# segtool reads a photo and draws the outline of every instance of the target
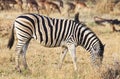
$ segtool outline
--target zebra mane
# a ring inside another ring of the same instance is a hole
[[[76,22],[80,22],[79,18],[79,14],[78,11],[75,15],[74,21]]]
[[[74,21],[77,23],[79,23],[85,25],[85,23],[79,20],[79,12],[77,12],[74,17]]]
[[[104,50],[105,44],[104,46],[100,40],[100,51],[104,51]],[[101,56],[103,56],[103,52],[98,54]]]

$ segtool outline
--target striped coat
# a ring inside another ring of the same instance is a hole
[[[16,47],[17,54],[16,59],[16,67],[19,71],[20,70],[19,63],[19,56],[22,52],[24,54],[22,54],[24,58],[23,63],[24,61],[23,65],[27,68],[26,58],[25,54],[29,43],[31,39],[32,38],[33,38],[39,41],[40,44],[46,47],[57,47],[61,46],[63,49],[63,51],[61,55],[60,66],[61,68],[62,60],[63,62],[65,56],[68,50],[70,52],[73,62],[75,70],[77,69],[76,62],[76,49],[74,49],[78,46],[82,46],[83,47],[91,53],[91,58],[93,63],[96,65],[98,65],[98,61],[97,64],[96,63],[96,59],[100,58],[99,59],[101,64],[101,62],[103,57],[104,47],[104,46],[102,43],[99,39],[94,32],[93,32],[84,24],[80,22],[72,20],[66,19],[59,19],[47,17],[42,15],[34,14],[24,14],[19,16],[15,19],[14,25],[13,23],[13,28],[10,40],[9,39],[8,47],[11,48],[13,44],[14,40],[14,29],[15,29],[18,40],[18,43]]]

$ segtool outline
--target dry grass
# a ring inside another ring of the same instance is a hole
[[[11,51],[6,48],[10,31],[10,29],[9,29],[12,25],[13,20],[14,22],[15,17],[21,14],[22,13],[18,12],[19,13],[11,11],[9,13],[4,11],[2,12],[0,12],[0,79],[120,79],[120,67],[118,63],[118,69],[116,66],[117,66],[115,63],[118,62],[120,63],[119,59],[120,57],[120,44],[119,46],[120,40],[120,33],[113,33],[112,34],[111,29],[109,26],[103,27],[98,27],[92,22],[93,18],[92,19],[93,15],[87,15],[87,16],[84,14],[82,15],[87,17],[83,18],[81,14],[81,20],[84,19],[88,22],[88,26],[93,30],[102,41],[102,42],[106,44],[105,49],[103,64],[101,71],[97,72],[91,67],[89,55],[91,55],[85,51],[86,50],[81,47],[77,47],[77,62],[78,70],[76,73],[74,70],[71,58],[69,54],[68,53],[63,64],[63,66],[61,70],[58,70],[59,54],[60,56],[61,50],[60,48],[48,48],[42,47],[39,43],[34,40],[32,40],[27,51],[27,60],[30,70],[30,71],[25,70],[21,73],[14,71],[15,63],[15,49],[16,41]],[[57,14],[54,14],[49,16],[59,17],[61,18],[61,15]],[[118,59],[119,60],[114,60],[114,58]],[[67,16],[62,16],[64,18]],[[117,54],[114,56],[112,55]],[[73,19],[73,17],[70,18]],[[113,75],[112,77],[110,76]]]
[[[109,12],[113,11],[114,2],[113,4],[112,1],[114,0],[101,0],[97,1],[97,4],[95,8],[96,8],[97,13],[101,13],[101,14],[105,13],[109,13]]]

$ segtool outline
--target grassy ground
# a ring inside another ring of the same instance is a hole
[[[111,79],[111,77],[106,77],[106,75],[104,75],[104,73],[110,75],[107,71],[111,69],[116,61],[120,61],[119,59],[120,57],[120,33],[113,33],[112,30],[109,25],[105,27],[99,26],[93,23],[93,14],[91,15],[87,14],[87,16],[80,14],[81,16],[80,20],[86,21],[87,25],[94,31],[104,44],[106,44],[105,48],[103,64],[102,69],[103,70],[99,72],[95,72],[91,66],[90,61],[90,53],[81,47],[77,47],[77,60],[78,72],[75,72],[73,66],[71,58],[69,54],[68,53],[63,64],[63,66],[61,70],[58,69],[59,55],[60,57],[61,49],[59,48],[50,48],[42,47],[37,41],[33,40],[31,42],[27,51],[27,60],[30,71],[25,70],[21,73],[14,71],[15,63],[15,49],[16,41],[15,43],[12,49],[12,50],[7,49],[6,45],[7,45],[8,40],[10,31],[11,31],[10,27],[11,27],[15,17],[21,14],[21,12],[7,11],[2,11],[4,12],[0,12],[0,79]],[[55,13],[50,15],[52,18],[53,16],[61,18],[61,17],[66,18],[68,18],[64,15],[62,15],[56,14]],[[73,15],[69,18],[72,19],[73,19]],[[116,29],[120,29],[119,27]],[[120,76],[120,72],[118,75]]]

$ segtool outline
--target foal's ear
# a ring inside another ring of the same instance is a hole
[[[75,15],[74,21],[76,22],[80,22],[79,19],[79,13],[78,11]]]

